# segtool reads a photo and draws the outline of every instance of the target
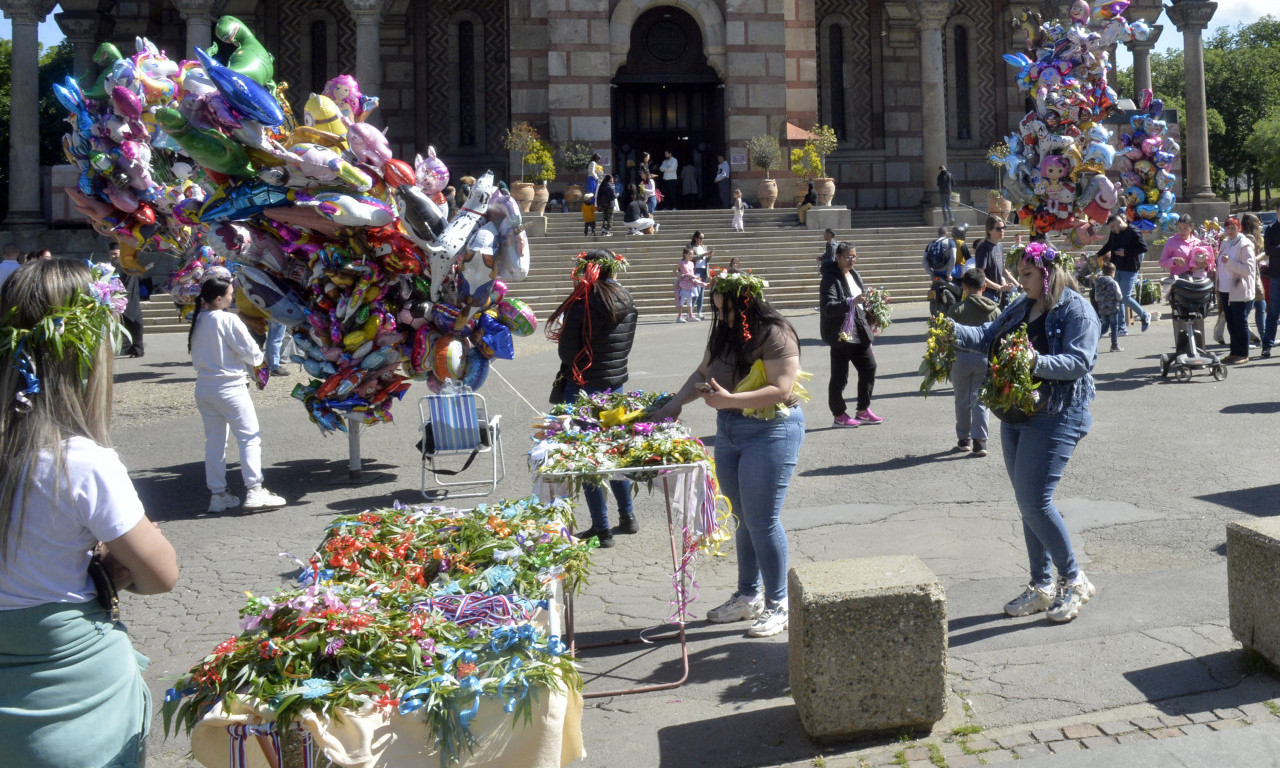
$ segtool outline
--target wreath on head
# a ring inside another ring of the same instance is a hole
[[[40,348],[60,359],[70,353],[76,356],[78,373],[82,384],[87,382],[100,346],[106,337],[114,344],[118,344],[124,333],[118,317],[127,305],[126,289],[111,264],[89,264],[91,275],[89,289],[75,289],[65,306],[53,307],[30,327],[17,327],[15,323],[19,309],[13,306],[0,323],[0,358],[9,358],[13,367],[23,376],[25,387],[15,394],[14,408],[23,413],[32,408],[31,397],[41,392],[41,382],[33,353]]]
[[[582,252],[578,254],[571,276],[576,279],[589,278],[588,271],[592,265],[596,265],[596,279],[607,279],[615,277],[617,273],[627,271],[629,264],[628,260],[618,253],[604,250]]]
[[[1044,272],[1044,284],[1045,294],[1049,293],[1049,273],[1054,266],[1070,274],[1075,268],[1075,260],[1070,254],[1055,249],[1046,243],[1037,241],[1023,246],[1015,247],[1011,252],[1009,258],[1011,271],[1015,271],[1022,262],[1029,262]]]
[[[733,273],[713,270],[710,274],[712,281],[710,287],[711,292],[740,297],[749,297],[753,300],[758,301],[764,300],[764,289],[769,287],[769,282],[749,272],[741,272]]]

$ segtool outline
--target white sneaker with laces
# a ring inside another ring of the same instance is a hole
[[[721,605],[708,611],[707,620],[713,623],[727,623],[757,619],[764,613],[765,603],[763,596],[759,595],[749,598],[735,593],[730,599]]]
[[[1046,611],[1054,604],[1055,592],[1053,585],[1043,587],[1032,584],[1028,584],[1022,593],[1017,597],[1005,604],[1004,610],[1007,615],[1014,617],[1022,617]]]
[[[1057,586],[1057,593],[1052,607],[1048,610],[1047,617],[1051,622],[1062,623],[1070,621],[1077,616],[1082,606],[1089,601],[1096,592],[1096,588],[1081,571],[1077,581],[1068,583],[1065,578],[1059,578]]]
[[[241,501],[238,497],[226,492],[220,492],[212,495],[208,509],[208,513],[221,513],[240,506]]]
[[[270,492],[262,486],[249,489],[246,495],[245,506],[246,509],[272,509],[285,506],[287,502],[284,498]]]
[[[766,608],[746,632],[747,637],[766,637],[778,634],[788,628],[788,607],[784,604],[780,604]]]

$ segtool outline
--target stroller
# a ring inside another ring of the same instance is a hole
[[[1212,279],[1175,279],[1170,288],[1169,298],[1175,330],[1175,352],[1160,355],[1162,378],[1166,378],[1173,367],[1177,381],[1184,382],[1190,381],[1195,370],[1207,368],[1216,381],[1223,381],[1227,376],[1227,370],[1216,353],[1204,350],[1204,319],[1215,309],[1216,291]]]

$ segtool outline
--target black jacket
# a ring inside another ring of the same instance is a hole
[[[1116,267],[1117,271],[1136,272],[1140,270],[1142,262],[1142,257],[1148,249],[1146,242],[1134,227],[1128,226],[1119,234],[1112,232],[1105,243],[1095,255],[1100,256],[1106,252],[1111,252],[1111,261]]]
[[[1280,257],[1280,220],[1267,226],[1264,230],[1264,253],[1268,258]],[[1271,272],[1272,275],[1280,275],[1280,263]]]
[[[638,311],[629,291],[623,288],[627,309],[617,323],[611,322],[606,305],[593,294],[591,304],[591,340],[592,358],[583,371],[585,387],[620,389],[628,379],[627,361],[633,344],[638,315]],[[583,346],[586,329],[584,323],[585,316],[583,302],[576,302],[564,312],[562,331],[558,346],[559,357],[565,366],[572,367],[575,357]]]
[[[616,191],[612,185],[601,183],[597,189],[596,198],[596,207],[600,210],[612,210],[613,203],[616,198]]]
[[[836,261],[822,263],[820,290],[821,303],[820,334],[823,341],[833,346],[839,343],[850,343],[856,345],[870,344],[874,337],[863,306],[859,304],[852,309],[857,313],[853,325],[853,340],[849,342],[839,342],[839,335],[846,319],[849,308],[850,292]],[[864,283],[856,270],[851,269],[850,273],[858,286],[865,292]]]
[[[840,240],[833,237],[830,241],[827,242],[823,253],[819,260],[821,263],[834,262],[836,258],[836,254]]]
[[[645,203],[639,200],[633,200],[626,208],[624,218],[624,223],[631,223],[650,216]]]

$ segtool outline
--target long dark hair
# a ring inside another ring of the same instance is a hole
[[[611,327],[621,322],[631,310],[633,305],[630,295],[614,277],[620,266],[619,257],[604,248],[582,253],[578,264],[586,267],[575,271],[575,288],[552,314],[544,326],[544,333],[548,339],[560,342],[565,315],[579,303],[583,314],[581,338],[574,340],[578,345],[572,368],[573,379],[581,386],[585,381],[584,372],[592,366],[594,354],[592,346],[596,332],[593,315],[594,307],[603,307],[607,324]]]
[[[714,293],[712,303],[714,321],[710,330],[708,345],[712,359],[724,359],[733,365],[736,379],[744,378],[751,366],[753,354],[760,344],[772,333],[783,333],[789,335],[799,348],[798,334],[792,325],[765,300],[755,298],[748,294]],[[726,321],[729,311],[737,311],[738,322],[732,326]],[[717,308],[714,299],[717,294],[724,300],[724,314]]]
[[[232,283],[224,278],[214,276],[206,279],[201,283],[201,290],[191,317],[191,324],[188,335],[188,352],[191,352],[191,342],[198,319],[205,305],[225,295],[226,291],[231,287]]]
[[[689,245],[692,246],[696,246],[698,238],[703,237],[703,233],[699,230],[695,230],[691,236],[691,239]]]

